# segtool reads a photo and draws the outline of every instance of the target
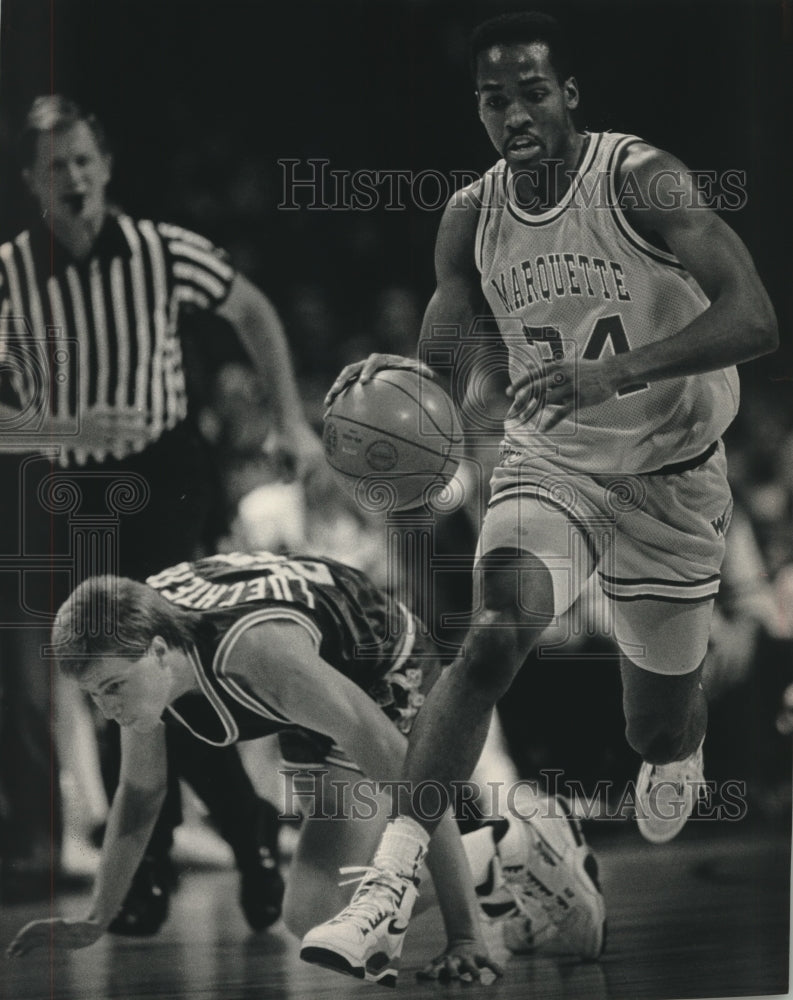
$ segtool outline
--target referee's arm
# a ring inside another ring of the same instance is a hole
[[[284,328],[276,311],[269,299],[254,285],[237,272],[227,296],[216,312],[235,327],[255,369],[273,404],[273,416],[276,432],[266,449],[287,466],[287,470],[300,478],[322,462],[322,448],[318,438],[308,423],[298,391]]]

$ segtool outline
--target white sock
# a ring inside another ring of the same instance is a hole
[[[414,878],[424,859],[429,845],[430,835],[420,824],[410,817],[398,817],[395,821],[389,822],[383,834],[373,861],[373,867],[390,870],[399,875]]]

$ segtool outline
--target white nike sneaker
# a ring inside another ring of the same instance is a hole
[[[636,785],[636,815],[638,828],[645,839],[654,844],[666,843],[677,835],[693,812],[697,800],[705,785],[702,743],[696,751],[684,760],[662,765],[655,765],[645,762],[641,766]]]
[[[597,863],[584,838],[578,820],[573,816],[569,802],[560,795],[549,799],[538,799],[537,815],[516,822],[512,818],[507,834],[496,844],[503,881],[487,899],[480,899],[481,908],[490,918],[502,921],[504,945],[513,953],[573,954],[589,960],[598,958],[604,949],[606,937],[605,903],[598,883]]]
[[[301,959],[369,982],[392,987],[396,985],[404,937],[418,892],[416,880],[377,868],[342,868],[341,874],[360,873],[362,880],[349,905],[332,919],[310,930],[303,939],[300,954]]]

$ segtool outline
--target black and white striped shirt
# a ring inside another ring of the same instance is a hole
[[[235,274],[224,252],[199,235],[177,226],[132,218],[124,214],[109,214],[87,259],[76,261],[53,239],[49,229],[41,223],[0,247],[0,362],[20,410],[34,409],[55,427],[91,425],[91,418],[111,414],[118,424],[118,439],[102,447],[77,433],[60,437],[62,463],[83,465],[89,456],[99,461],[140,451],[186,417],[187,403],[178,322],[182,308],[215,309],[225,300]]]

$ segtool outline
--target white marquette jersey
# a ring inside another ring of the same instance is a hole
[[[509,352],[510,375],[513,379],[560,349],[566,357],[594,359],[606,352],[619,353],[666,339],[677,333],[706,308],[710,301],[674,256],[651,245],[631,228],[617,203],[614,169],[622,152],[639,138],[615,133],[589,134],[581,163],[566,194],[556,206],[539,214],[527,214],[514,202],[505,161],[497,162],[472,189],[482,203],[476,236],[475,253],[483,290]],[[629,387],[608,401],[573,413],[545,435],[542,430],[554,407],[539,406],[525,418],[506,417],[504,451],[509,465],[540,453],[569,469],[595,473],[651,471],[696,457],[723,433],[736,414],[740,394],[735,367]]]

